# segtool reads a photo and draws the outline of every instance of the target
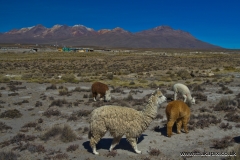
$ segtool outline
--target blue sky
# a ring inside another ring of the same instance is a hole
[[[120,27],[132,33],[153,28],[158,26],[165,25],[172,27],[174,29],[180,29],[188,32],[198,39],[216,45],[226,48],[236,49],[240,49],[240,0],[157,0],[140,0],[136,1],[130,0],[75,0],[20,0],[0,0],[0,17],[1,21],[0,28],[0,32],[4,32],[25,27],[29,27],[41,24],[48,28],[49,28],[56,24],[72,26],[76,24],[81,24],[94,30],[105,29],[112,29],[116,27]]]

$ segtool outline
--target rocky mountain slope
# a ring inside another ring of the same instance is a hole
[[[109,47],[138,48],[192,48],[205,49],[220,48],[220,47],[201,41],[194,37],[190,33],[180,30],[175,30],[168,26],[160,26],[147,30],[141,31],[136,33],[132,33],[123,29],[119,27],[112,29],[103,29],[96,31],[94,29],[86,27],[82,25],[66,26],[68,25],[55,25],[51,28],[47,28],[40,24],[35,26],[26,28],[18,29],[14,29],[8,32],[2,33],[0,35],[0,43],[22,43],[53,44],[57,44],[67,46],[92,46]]]

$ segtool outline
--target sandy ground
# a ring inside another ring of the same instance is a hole
[[[56,156],[60,154],[67,154],[67,159],[82,159],[86,160],[94,159],[98,160],[109,159],[183,159],[187,157],[181,157],[180,152],[197,152],[201,153],[208,152],[230,152],[235,146],[239,145],[240,133],[240,129],[234,126],[238,123],[228,121],[224,119],[225,111],[214,111],[209,107],[215,105],[219,102],[221,98],[231,98],[239,94],[240,88],[240,80],[236,77],[233,82],[225,85],[234,92],[231,94],[221,94],[216,92],[222,88],[216,83],[202,85],[206,89],[202,92],[207,95],[207,101],[202,101],[197,99],[197,104],[191,106],[191,113],[197,115],[200,113],[199,108],[204,107],[209,108],[215,116],[221,118],[222,122],[231,124],[232,129],[223,130],[219,127],[220,123],[215,125],[211,124],[209,127],[192,129],[187,135],[186,133],[176,134],[176,128],[173,129],[173,135],[170,139],[166,135],[166,120],[165,109],[167,102],[162,105],[159,111],[163,118],[154,120],[138,140],[138,148],[143,152],[140,155],[136,154],[123,136],[119,145],[116,146],[116,156],[112,156],[108,152],[112,139],[108,132],[96,147],[100,154],[97,156],[92,154],[92,150],[89,146],[89,140],[87,136],[87,132],[83,132],[83,128],[89,125],[87,121],[88,117],[81,117],[74,121],[68,121],[67,119],[74,111],[85,110],[90,110],[94,109],[93,105],[97,103],[105,104],[102,102],[93,102],[92,98],[84,98],[84,94],[89,95],[90,91],[74,92],[69,95],[60,96],[57,89],[45,89],[52,84],[27,83],[25,82],[19,85],[14,85],[21,88],[15,91],[20,95],[12,96],[8,95],[15,92],[9,91],[9,85],[6,83],[0,83],[2,97],[0,97],[1,102],[0,114],[9,109],[17,109],[24,115],[19,118],[0,118],[0,121],[13,129],[2,130],[0,134],[0,143],[10,140],[19,133],[27,135],[33,135],[37,137],[34,141],[21,141],[22,145],[27,144],[43,145],[46,151],[42,153],[32,152],[28,149],[12,149],[15,147],[20,147],[20,143],[12,143],[6,146],[2,146],[0,150],[6,152],[11,151],[18,154],[18,159],[62,159]],[[58,136],[52,137],[48,140],[44,141],[38,138],[49,130],[55,125],[63,127],[67,123],[77,135],[78,139],[72,142],[62,142]],[[43,115],[53,100],[64,99],[69,102],[75,102],[80,99],[78,106],[70,105],[72,106],[65,105],[61,107],[56,106],[49,107],[57,109],[61,111],[61,116],[55,116],[47,117]],[[235,139],[233,146],[223,149],[217,149],[213,148],[213,140],[217,138],[222,138],[225,136],[230,136]],[[57,87],[62,86],[67,87],[69,92],[79,86],[83,89],[89,89],[92,83],[81,83],[77,84],[65,83],[63,84],[57,84]],[[133,99],[141,99],[145,96],[153,91],[153,89],[145,89],[139,88],[137,93],[133,95]],[[127,97],[131,89],[125,88],[121,88],[124,93],[112,93],[113,99],[123,99]],[[21,127],[30,122],[36,122],[41,129],[31,127],[24,129]],[[219,156],[205,157],[189,157],[186,159],[219,159],[224,158]],[[71,152],[65,151],[71,144],[76,144],[80,147],[76,150]],[[151,149],[158,149],[160,153],[157,157],[150,154]],[[169,87],[162,87],[166,92],[166,94],[173,94]],[[16,102],[21,102],[26,99],[29,102],[15,105]],[[42,106],[36,107],[35,105],[37,101],[42,102]],[[44,121],[41,123],[37,123],[40,118]]]

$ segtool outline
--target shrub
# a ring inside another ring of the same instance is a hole
[[[36,101],[35,107],[37,107],[42,106],[42,102],[38,101]]]
[[[73,131],[69,125],[64,125],[64,128],[62,129],[61,140],[64,142],[71,142],[75,140],[76,140],[77,136],[76,135]]]
[[[32,78],[33,74],[26,73],[22,75],[21,78],[23,80],[30,80]]]
[[[115,157],[117,154],[117,150],[113,150],[109,152],[105,155],[108,157]]]
[[[59,110],[55,109],[50,109],[46,110],[43,114],[45,116],[49,118],[49,117],[54,116],[60,116],[61,114],[61,112]]]
[[[37,125],[37,123],[35,122],[31,122],[27,123],[20,128],[27,128],[34,127],[34,129]]]
[[[124,100],[131,101],[133,100],[133,96],[130,94],[126,97],[128,98],[124,98]]]
[[[64,99],[61,100],[60,99],[56,100],[52,101],[52,102],[49,106],[49,107],[56,106],[62,107],[64,104],[68,104],[70,102],[66,102],[68,101]]]
[[[78,117],[86,117],[93,111],[91,110],[81,110],[74,112],[73,115],[76,115]]]
[[[114,78],[113,74],[107,74],[107,76],[106,76],[109,80],[113,80],[113,76]]]
[[[32,152],[30,153],[35,153],[35,152],[39,153],[43,153],[46,152],[45,147],[42,145],[28,144],[28,148],[27,146],[28,151]]]
[[[161,150],[157,149],[149,147],[148,155],[149,154],[151,156],[159,156],[161,152],[159,151]]]
[[[66,74],[62,76],[62,79],[66,82],[75,83],[76,81],[75,76],[72,74]]]
[[[195,92],[197,93],[193,93],[192,96],[198,99],[203,101],[207,101],[207,95],[204,94],[200,92]]]
[[[212,113],[212,111],[205,107],[202,107],[198,109],[200,110],[198,111],[203,112],[207,112]]]
[[[47,87],[46,90],[53,89],[51,90],[57,89],[57,88],[56,84],[52,84],[52,85]]]
[[[232,127],[233,126],[229,125],[229,123],[224,124],[226,123],[221,123],[219,127],[222,129],[224,129],[226,131],[228,129],[232,129]]]
[[[198,86],[193,87],[193,91],[196,91],[201,92],[205,90],[205,88],[204,88],[200,85],[196,85]]]
[[[136,82],[132,81],[128,84],[131,85],[135,85],[135,83]]]
[[[83,97],[84,98],[88,98],[89,97],[88,94],[84,94]]]
[[[7,125],[3,122],[0,122],[0,131],[3,132],[1,131],[11,129],[13,128]]]
[[[233,138],[229,136],[226,136],[221,139],[214,139],[213,142],[213,148],[219,149],[223,149],[233,145],[234,143],[234,139]]]
[[[199,128],[201,128],[202,129],[206,127],[208,127],[212,124],[217,124],[221,122],[221,119],[216,119],[218,118],[214,115],[210,114],[199,114],[198,116],[192,115],[191,115],[189,123],[189,130],[193,130],[196,128],[194,127]]]
[[[89,130],[89,128],[88,127],[84,127],[83,132],[83,133],[87,133]]]
[[[65,153],[60,153],[52,157],[50,158],[54,160],[68,159],[69,156]]]
[[[5,77],[1,76],[0,77],[0,83],[6,83],[10,82],[10,78],[3,76]]]
[[[78,117],[77,116],[72,114],[72,115],[68,117],[67,121],[77,121],[78,119]]]
[[[158,88],[158,85],[156,83],[152,82],[148,85],[148,86],[153,89],[154,87],[154,89]]]
[[[20,94],[16,92],[8,94],[8,96],[16,96]]]
[[[38,152],[39,153],[43,152],[42,153],[46,152],[45,147],[43,145],[39,145],[31,144],[28,143],[24,145],[23,145],[21,142],[19,146],[18,144],[18,146],[13,148],[13,150],[16,150],[17,149],[21,151],[26,150],[27,150],[32,153]]]
[[[27,135],[19,133],[11,139],[9,140],[11,144],[12,143],[18,143],[22,141],[26,142],[30,141],[34,141],[37,137],[32,135]]]
[[[60,96],[64,95],[68,95],[69,94],[68,89],[69,88],[64,87],[64,88],[59,90],[59,94]]]
[[[222,98],[218,103],[218,105],[217,103],[213,110],[216,111],[227,111],[227,112],[236,110],[236,108],[237,106],[230,105],[232,104],[231,100],[232,101],[231,99]]]
[[[0,151],[0,160],[17,160],[19,156],[19,155],[11,151],[6,152],[4,151]]]
[[[237,113],[233,112],[230,112],[228,113],[223,117],[226,118],[227,121],[236,122],[238,122],[236,123],[240,122],[240,117]]]
[[[183,79],[190,79],[191,77],[190,73],[186,70],[181,70],[177,72],[177,75]]]
[[[55,137],[55,136],[60,134],[62,132],[62,128],[58,126],[55,126],[53,127],[44,134],[45,135],[40,136],[40,139],[46,141],[50,139],[51,137]]]
[[[221,90],[217,91],[217,93],[224,94],[231,94],[234,92],[227,87],[222,84],[220,84],[221,88]]]
[[[71,145],[66,149],[67,152],[71,151],[70,152],[77,150],[79,147],[79,145],[75,144]]]
[[[20,118],[22,115],[19,110],[15,109],[11,109],[13,110],[8,110],[2,113],[1,112],[0,118],[13,118],[11,119],[16,118]]]

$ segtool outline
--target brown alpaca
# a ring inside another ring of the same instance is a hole
[[[179,100],[176,100],[169,103],[168,104],[166,108],[167,124],[167,136],[170,137],[171,137],[172,133],[172,127],[176,121],[177,129],[177,133],[180,134],[181,132],[182,124],[185,132],[186,133],[188,133],[188,130],[187,125],[189,121],[190,117],[190,110],[188,106],[183,101]]]
[[[110,101],[111,99],[110,91],[107,85],[103,83],[99,82],[94,82],[96,83],[93,83],[91,87],[92,93],[92,95],[94,99],[95,102],[98,95],[99,95],[101,100],[103,97],[104,99],[104,101]]]

